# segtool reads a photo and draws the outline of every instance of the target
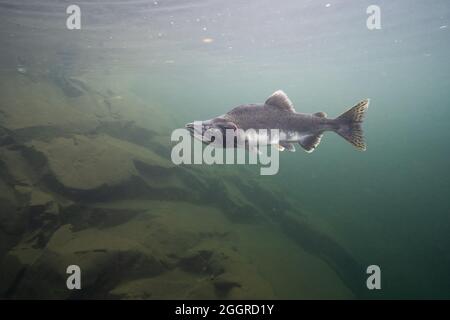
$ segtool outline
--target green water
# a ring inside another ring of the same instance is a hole
[[[116,85],[113,91],[132,95],[164,114],[169,124],[163,129],[141,126],[146,129],[159,132],[171,148],[170,131],[194,120],[209,119],[243,103],[262,102],[277,89],[285,90],[299,112],[311,113],[321,111],[333,118],[364,98],[371,98],[371,103],[363,126],[368,147],[366,152],[359,152],[337,135],[327,132],[316,151],[308,155],[297,146],[297,152],[280,154],[280,172],[274,176],[259,176],[257,168],[195,166],[194,175],[202,173],[214,181],[225,172],[251,184],[255,181],[282,203],[289,203],[289,214],[307,217],[314,230],[289,230],[284,216],[273,218],[273,227],[260,227],[258,217],[245,222],[228,219],[226,204],[220,206],[231,229],[239,233],[239,239],[226,239],[227,246],[236,243],[245,260],[256,266],[261,277],[269,284],[276,298],[450,298],[450,218],[449,131],[450,79],[450,4],[446,1],[378,1],[381,11],[381,30],[368,30],[366,9],[373,1],[187,1],[126,1],[119,3],[104,1],[82,3],[82,30],[65,31],[65,3],[47,1],[39,8],[27,1],[1,1],[0,41],[4,43],[0,71],[3,81],[9,77],[22,77],[13,71],[21,60],[30,69],[28,73],[38,75],[55,66],[71,76],[83,77],[87,74],[98,84],[104,81]],[[366,266],[380,265],[382,289],[370,291],[365,288]],[[196,204],[213,205],[227,198],[210,198],[203,192]],[[256,206],[266,194],[258,194],[258,190],[246,198]],[[271,217],[271,204],[263,202],[263,217]],[[97,298],[95,285],[85,297]],[[212,220],[206,228],[216,229],[219,220]],[[165,194],[164,198],[176,203],[178,197]],[[122,236],[130,236],[134,229],[124,229]],[[1,127],[10,128],[7,118],[3,118]],[[178,281],[170,270],[164,277]],[[224,187],[208,181],[211,189]],[[154,204],[139,204],[151,211]],[[159,155],[168,158],[167,149]]]

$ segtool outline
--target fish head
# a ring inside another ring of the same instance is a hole
[[[235,123],[223,117],[217,117],[209,120],[199,121],[195,121],[191,123],[186,124],[185,126],[192,136],[206,144],[213,144],[219,147],[223,147],[227,145],[226,139],[227,135],[227,132],[234,132],[238,129]]]

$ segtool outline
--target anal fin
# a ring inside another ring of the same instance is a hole
[[[293,152],[295,152],[295,148],[293,144],[288,142],[280,142],[279,145],[288,151]]]
[[[309,135],[305,136],[300,139],[299,143],[304,150],[309,153],[313,152],[315,149],[319,144],[323,135],[323,133],[318,133],[320,134],[313,135]]]

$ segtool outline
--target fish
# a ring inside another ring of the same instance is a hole
[[[246,104],[237,106],[226,113],[208,120],[187,123],[185,127],[193,137],[200,140],[207,145],[213,143],[215,147],[230,148],[238,148],[237,138],[227,139],[226,130],[243,132],[243,136],[239,137],[244,141],[243,147],[258,152],[258,146],[265,145],[273,145],[281,151],[285,150],[293,152],[296,150],[295,145],[298,144],[305,152],[312,153],[320,143],[325,132],[330,131],[336,133],[354,146],[357,150],[365,151],[367,147],[364,139],[362,127],[365,113],[369,105],[369,99],[364,99],[334,119],[328,117],[326,113],[321,111],[311,114],[297,112],[288,96],[281,90],[276,90],[264,103],[256,104]],[[221,141],[215,139],[219,133],[223,137]]]

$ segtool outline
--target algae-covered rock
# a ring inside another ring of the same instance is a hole
[[[1,267],[5,270],[16,270],[15,281],[4,282],[3,293],[8,292],[8,297],[17,298],[31,297],[48,298],[73,298],[80,297],[103,298],[187,298],[191,299],[230,298],[249,298],[274,297],[270,285],[260,277],[252,265],[232,248],[237,235],[231,230],[231,225],[219,211],[205,207],[163,202],[154,203],[146,202],[152,208],[150,211],[138,213],[127,221],[119,224],[106,225],[101,228],[86,228],[79,230],[67,223],[54,232],[42,252],[25,243],[17,246],[3,259]],[[82,292],[72,292],[65,288],[66,268],[74,263],[82,269]],[[194,222],[193,215],[198,218],[199,223]],[[116,205],[115,210],[119,210],[120,205]]]
[[[146,248],[136,243],[99,230],[89,229],[72,233],[70,225],[64,225],[53,234],[45,249],[31,265],[23,265],[26,270],[22,276],[21,282],[15,289],[14,297],[19,298],[29,296],[36,298],[69,298],[75,293],[68,290],[65,283],[67,277],[66,270],[69,265],[77,265],[81,268],[83,276],[83,293],[90,295],[100,297],[120,279],[132,279],[144,275],[149,276],[161,273],[165,268],[158,259]],[[23,255],[18,248],[10,254],[19,258]]]
[[[60,184],[69,189],[89,190],[98,188],[103,185],[112,186],[117,185],[138,175],[138,173],[134,165],[134,161],[137,160],[155,165],[164,168],[168,168],[172,166],[170,162],[152,151],[134,144],[105,135],[92,136],[76,135],[69,137],[58,137],[48,142],[38,141],[31,141],[30,146],[36,150],[44,154],[47,160],[51,173]]]
[[[90,128],[94,128],[98,123],[98,117],[91,117],[94,112],[99,114],[107,109],[100,105],[91,97],[90,101],[84,100],[83,103],[79,103],[66,97],[63,92],[55,88],[52,82],[46,81],[35,82],[25,77],[12,77],[0,80],[0,90],[2,97],[2,111],[0,114],[0,122],[1,126],[14,130],[28,128],[39,127],[43,128],[50,127],[59,127],[68,130],[86,130]],[[95,111],[92,109],[99,109]]]

